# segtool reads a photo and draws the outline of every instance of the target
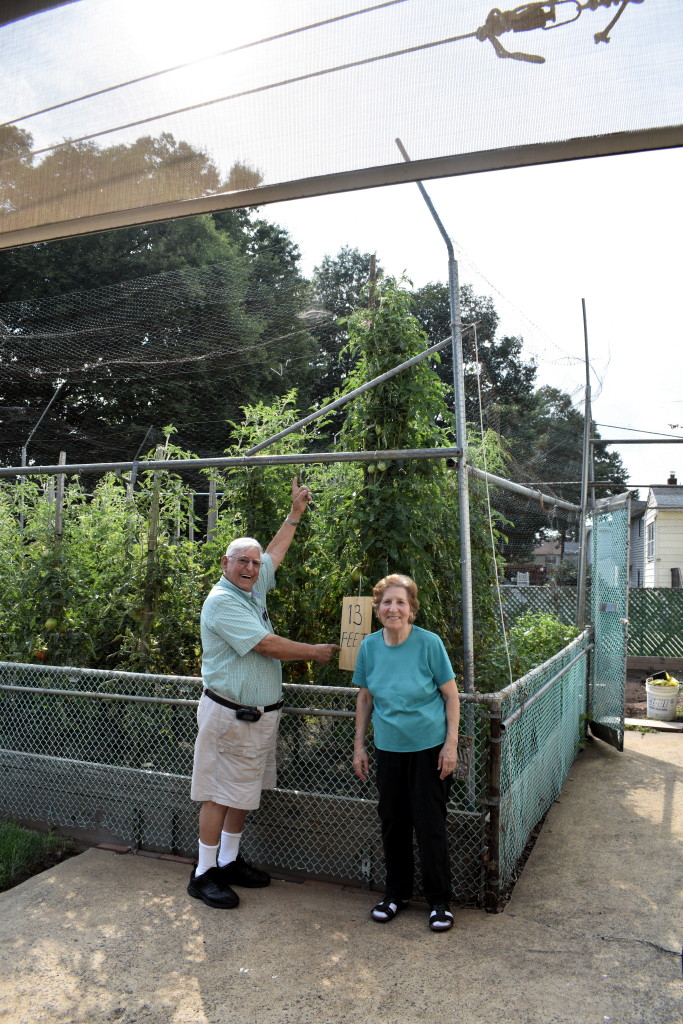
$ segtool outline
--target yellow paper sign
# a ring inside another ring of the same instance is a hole
[[[372,612],[372,597],[344,597],[342,605],[340,643],[341,651],[339,657],[339,669],[352,671],[355,667],[359,648],[364,637],[371,632]]]

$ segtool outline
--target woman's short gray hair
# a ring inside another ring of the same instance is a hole
[[[417,597],[417,586],[413,579],[403,574],[391,574],[379,581],[373,588],[372,602],[372,606],[376,614],[385,591],[389,586],[398,586],[405,589],[410,607],[410,622],[413,622],[421,604]]]
[[[242,537],[234,540],[230,543],[226,551],[226,557],[231,557],[239,552],[256,546],[259,549],[260,555],[263,555],[263,549],[258,540],[250,537]]]

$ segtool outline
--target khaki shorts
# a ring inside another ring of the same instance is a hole
[[[261,789],[271,789],[276,787],[276,748],[280,711],[264,712],[257,723],[237,720],[235,710],[224,707],[202,694],[197,711],[198,733],[195,745],[191,797],[195,801],[212,801],[222,806],[246,810],[259,808]]]

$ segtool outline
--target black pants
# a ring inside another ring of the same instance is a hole
[[[420,751],[405,753],[376,750],[379,798],[378,811],[381,821],[386,870],[386,897],[405,901],[412,896],[414,878],[413,829],[417,837],[425,898],[430,905],[449,902],[451,894],[451,875],[446,823],[447,802],[452,782],[452,775],[440,781],[437,763],[440,746]]]

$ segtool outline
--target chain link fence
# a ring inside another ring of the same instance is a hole
[[[518,586],[514,585],[502,585],[501,592],[503,610],[509,626],[520,616],[529,613],[545,613],[556,617],[560,622],[571,625],[575,623],[577,611],[577,592],[575,586],[529,585]]]
[[[555,657],[492,697],[492,756],[498,744],[500,750],[499,785],[500,793],[499,826],[491,830],[494,837],[498,835],[498,856],[499,889],[505,889],[514,879],[517,866],[532,831],[557,797],[583,740],[583,723],[586,710],[588,659],[591,631],[585,631]],[[494,755],[492,775],[496,774]]]
[[[198,807],[188,797],[201,679],[4,662],[0,663],[0,813],[1,817],[108,838],[138,849],[195,856]],[[560,655],[499,694],[462,694],[463,763],[456,774],[447,815],[453,867],[453,900],[460,904],[497,906],[499,893],[513,878],[514,868],[530,832],[559,790],[578,746],[585,693],[585,653],[586,635]],[[246,857],[278,873],[296,877],[309,876],[381,891],[385,882],[375,783],[362,784],[351,771],[356,688],[285,683],[285,707],[281,721],[278,757],[278,789],[264,793],[260,810],[251,816],[242,847]]]

